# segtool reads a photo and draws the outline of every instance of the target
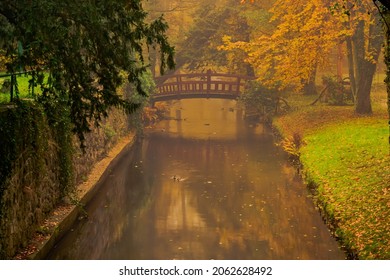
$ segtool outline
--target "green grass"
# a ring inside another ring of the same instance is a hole
[[[305,137],[306,145],[301,151],[301,156],[308,182],[314,182],[318,187],[318,193],[317,198],[325,211],[337,225],[336,233],[350,249],[358,254],[359,258],[366,259],[390,259],[390,173],[390,164],[388,138],[389,134],[386,122],[367,118],[362,118],[340,123],[334,124]]]
[[[304,144],[300,151],[306,182],[315,184],[317,192],[315,198],[319,206],[324,212],[334,228],[334,232],[348,249],[362,259],[390,259],[390,171],[389,136],[386,87],[381,83],[376,83],[373,87],[371,96],[374,114],[368,117],[362,117],[355,115],[353,106],[330,106],[319,103],[314,106],[307,105],[316,97],[298,96],[289,96],[293,111],[274,120],[274,125],[284,138],[290,138],[296,133],[302,137]]]
[[[17,77],[17,82],[19,93],[19,98],[31,98],[33,97],[31,91],[30,89],[29,91],[29,81],[32,77],[29,75],[20,75],[18,76]],[[11,92],[8,91],[4,92],[0,92],[0,103],[5,103],[10,102],[10,93]],[[6,79],[10,80],[12,78],[8,77],[1,77],[0,80],[0,88],[2,88],[3,83]],[[34,93],[37,94],[40,92],[40,89],[36,87],[34,90]],[[14,95],[15,97],[15,92]]]

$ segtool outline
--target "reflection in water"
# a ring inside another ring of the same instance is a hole
[[[286,161],[285,156],[274,144],[272,135],[263,126],[251,127],[241,121],[241,111],[235,108],[235,102],[219,100],[185,100],[172,105],[173,120],[161,122],[159,127],[150,132],[140,144],[125,155],[102,186],[100,193],[88,206],[89,218],[81,221],[65,237],[51,253],[49,258],[62,259],[341,259],[345,257],[327,230],[300,180]]]

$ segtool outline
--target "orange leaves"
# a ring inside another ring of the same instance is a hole
[[[249,43],[243,42],[230,42],[229,38],[225,38],[224,42],[226,49],[240,49],[246,52],[248,56],[247,61],[253,65],[260,80],[264,85],[271,87],[277,86],[281,89],[291,87],[300,90],[305,82],[309,81],[312,78],[313,72],[319,65],[326,65],[330,53],[340,40],[342,29],[336,18],[331,16],[327,5],[324,0],[313,0],[309,1],[299,0],[288,0],[284,1],[278,0],[269,11],[272,14],[271,21],[274,25],[274,29],[268,34],[261,33],[253,36],[253,39]]]
[[[286,1],[278,1],[272,10],[274,14],[273,19],[279,22],[276,30],[270,40],[280,48],[282,57],[281,62],[276,68],[276,78],[283,78],[282,82],[287,86],[292,86],[299,90],[302,85],[302,81],[308,81],[313,71],[317,66],[326,66],[329,55],[334,47],[338,44],[339,38],[338,32],[340,29],[336,20],[330,17],[330,13],[322,1],[317,0],[307,1],[296,1],[288,0]]]
[[[324,67],[329,65],[329,58],[333,50],[349,36],[353,34],[356,24],[360,19],[370,23],[371,19],[373,5],[371,1],[363,0],[358,6],[354,1],[334,0],[276,0],[272,8],[268,11],[271,15],[271,22],[273,26],[273,30],[265,32],[259,30],[258,34],[253,34],[250,42],[231,42],[230,38],[224,38],[224,50],[230,50],[239,49],[245,52],[248,56],[247,60],[254,68],[259,81],[264,85],[275,88],[276,84],[280,89],[292,88],[298,91],[312,78],[317,67]],[[365,54],[369,58],[369,48]],[[259,16],[265,11],[259,11]]]
[[[294,133],[291,137],[287,137],[282,140],[281,144],[283,148],[292,158],[293,159],[299,159],[300,155],[300,148],[305,144],[303,140],[302,135],[299,133]]]
[[[155,104],[155,107],[147,107],[147,106],[143,108],[142,119],[143,122],[146,127],[152,127],[157,121],[162,119],[167,112],[167,108],[164,105],[160,104]]]

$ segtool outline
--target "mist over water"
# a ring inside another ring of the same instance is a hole
[[[242,119],[242,111],[236,105],[236,101],[204,99],[176,101],[170,104],[171,120],[161,121],[156,128],[148,130],[143,141],[127,152],[102,184],[99,193],[87,207],[89,218],[78,222],[49,255],[53,259],[341,259],[345,258],[327,229],[308,195],[308,191],[287,161],[286,156],[274,143],[273,134],[264,126],[247,124]]]

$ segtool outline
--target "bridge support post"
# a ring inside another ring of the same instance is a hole
[[[211,74],[212,72],[210,68],[207,72],[207,77],[206,75],[207,83],[207,94],[208,96],[211,90]]]
[[[239,95],[241,91],[240,92],[241,82],[241,78],[239,77],[237,77],[237,89],[236,94]]]

